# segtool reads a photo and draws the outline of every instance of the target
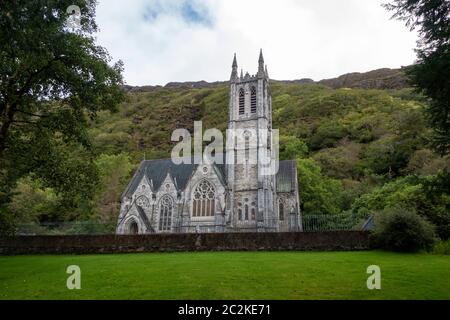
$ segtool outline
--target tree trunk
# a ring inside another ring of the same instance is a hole
[[[1,114],[0,133],[0,160],[2,159],[4,151],[6,148],[6,141],[8,134],[9,129],[13,120],[15,112],[15,105],[11,105],[11,106],[6,105],[2,115]]]

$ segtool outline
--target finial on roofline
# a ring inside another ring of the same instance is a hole
[[[234,55],[232,66],[232,71],[230,79],[230,81],[236,81],[238,77],[237,68],[238,67],[237,65],[236,52]]]
[[[258,71],[257,76],[260,78],[265,77],[264,62],[263,54],[262,49],[260,49],[260,53],[258,61]]]

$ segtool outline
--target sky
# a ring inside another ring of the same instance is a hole
[[[262,47],[270,78],[280,80],[310,78],[317,80],[336,77],[349,72],[363,72],[379,68],[397,68],[414,63],[417,34],[411,31],[400,21],[390,19],[392,14],[380,6],[389,0],[125,0],[99,0],[97,11],[97,23],[100,29],[96,36],[98,43],[106,48],[115,61],[121,59],[124,63],[124,78],[128,85],[164,85],[169,82],[196,81],[225,81],[230,77],[233,54],[236,53],[239,67],[254,75],[257,71],[259,51]]]

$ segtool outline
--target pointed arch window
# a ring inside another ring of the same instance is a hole
[[[249,198],[245,198],[244,197],[243,202],[239,202],[237,203],[238,211],[237,209],[238,215],[238,219],[241,221],[255,221],[256,219],[256,202],[251,202],[250,204],[250,200]]]
[[[161,198],[160,203],[159,214],[160,212],[159,219],[159,230],[162,231],[170,231],[171,229],[172,223],[173,201],[171,197],[167,195],[166,195]]]
[[[257,107],[257,102],[256,87],[252,86],[251,89],[251,113],[256,113]]]
[[[242,87],[239,91],[239,114],[242,115],[245,113],[245,93],[243,88]]]
[[[250,139],[249,135],[245,135],[245,141],[244,145],[245,151],[245,160],[248,161],[250,156]]]
[[[131,222],[129,224],[129,234],[138,234],[139,232],[139,228],[137,222],[135,220],[131,220]]]
[[[284,206],[283,202],[280,201],[279,204],[279,220],[282,221],[284,220]]]
[[[194,192],[193,199],[193,214],[192,212],[193,217],[205,217],[214,216],[215,212],[215,188],[208,180],[204,180],[199,183]]]

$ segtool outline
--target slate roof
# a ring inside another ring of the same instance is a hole
[[[126,189],[122,195],[122,197],[131,197],[135,191],[144,175],[148,178],[148,180],[153,182],[153,190],[158,190],[169,172],[176,182],[176,186],[178,190],[184,190],[191,176],[198,166],[197,164],[180,164],[176,166],[169,157],[169,159],[147,160],[142,161]],[[290,192],[295,190],[295,176],[296,172],[295,167],[295,160],[280,161],[279,170],[276,178],[277,186],[277,192]],[[224,185],[227,183],[225,171],[225,165],[221,164],[214,164],[214,170]]]
[[[276,176],[276,180],[277,192],[290,192],[295,190],[296,168],[296,160],[284,160],[279,162],[279,168],[278,172]]]
[[[169,172],[176,181],[178,189],[184,189],[191,175],[197,166],[193,164],[185,164],[175,165],[170,158],[168,159],[148,160],[142,161],[140,165],[122,196],[123,197],[127,196],[130,197],[135,191],[144,175],[153,183],[153,189],[158,190]]]

